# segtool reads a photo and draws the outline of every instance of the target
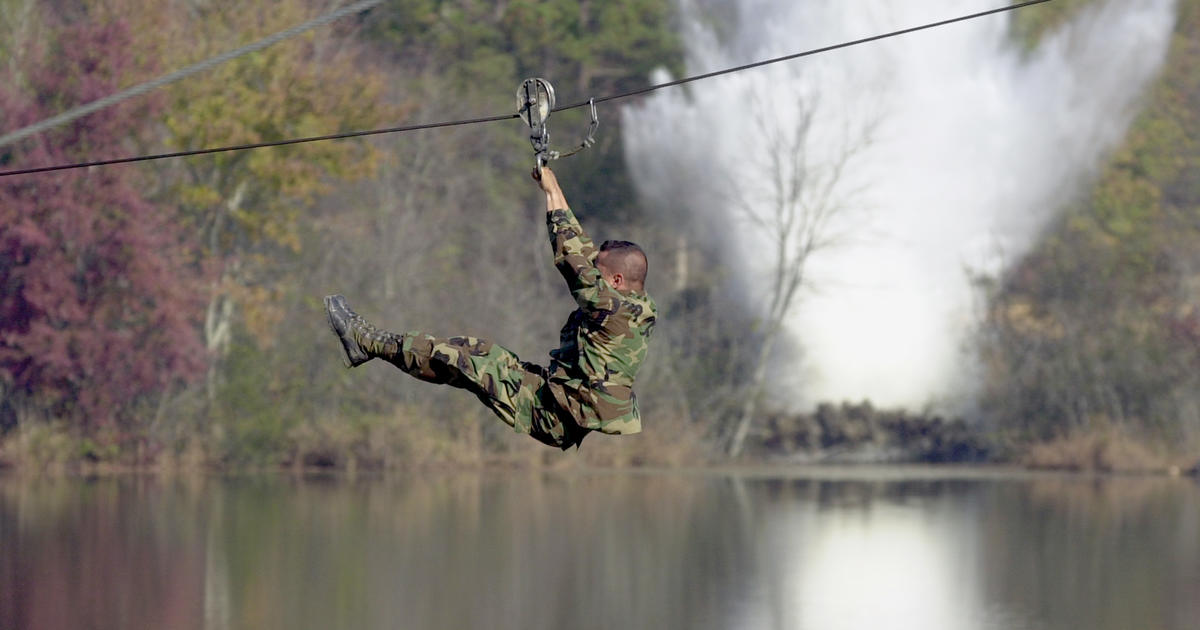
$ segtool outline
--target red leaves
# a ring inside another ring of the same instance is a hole
[[[140,398],[200,373],[206,362],[196,319],[202,304],[197,288],[198,279],[171,207],[155,206],[142,195],[135,167],[115,167],[78,172],[0,178],[0,376],[17,392],[89,427],[122,420]],[[119,90],[134,63],[128,58],[128,37],[121,23],[98,26],[84,24],[63,29],[53,50],[37,67],[26,69],[27,91],[18,91],[18,81],[0,81],[0,129],[12,129]],[[156,108],[154,100],[138,99],[93,114],[10,147],[14,163],[34,163],[103,157],[144,131],[144,123]]]

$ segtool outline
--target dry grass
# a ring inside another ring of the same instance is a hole
[[[1082,471],[1133,473],[1170,473],[1175,474],[1188,469],[1194,458],[1172,452],[1166,447],[1145,442],[1117,429],[1101,429],[1079,432],[1047,442],[1032,445],[1021,459],[1020,463],[1031,468]]]
[[[28,423],[0,439],[0,467],[35,473],[101,473],[133,470],[165,473],[213,470],[260,469],[379,471],[430,468],[478,469],[499,468],[556,470],[580,468],[671,467],[703,465],[712,459],[697,429],[681,418],[653,417],[649,430],[634,436],[589,435],[579,450],[558,451],[502,427],[490,427],[495,418],[470,413],[472,408],[431,410],[427,408],[398,406],[388,413],[355,417],[333,416],[299,424],[287,430],[278,450],[257,459],[231,460],[222,451],[223,438],[219,432],[183,436],[167,447],[160,447],[145,456],[110,447],[101,452],[90,440],[76,436],[68,427],[46,423]]]
[[[712,458],[700,434],[700,429],[682,418],[657,415],[651,418],[644,418],[647,427],[642,433],[628,436],[611,436],[595,433],[585,439],[578,452],[577,464],[598,467],[635,467],[640,466],[669,468],[702,465]]]
[[[72,436],[66,428],[45,423],[28,423],[20,426],[11,432],[5,439],[0,450],[0,460],[10,467],[36,471],[56,471],[65,470],[77,462],[83,449],[80,441]]]
[[[478,431],[472,431],[478,423],[466,420],[460,425],[437,423],[426,409],[411,409],[400,407],[385,415],[370,415],[356,418],[332,417],[315,422],[301,424],[290,431],[288,437],[292,447],[284,459],[284,465],[293,468],[317,468],[381,470],[442,465],[469,465],[478,461],[480,454]]]

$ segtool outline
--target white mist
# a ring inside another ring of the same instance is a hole
[[[655,93],[623,111],[629,164],[648,209],[674,202],[727,226],[744,265],[737,270],[753,295],[763,296],[755,282],[767,269],[760,234],[736,215],[725,189],[731,179],[752,180],[763,175],[747,166],[764,134],[745,108],[752,101],[785,125],[796,118],[796,103],[818,103],[809,150],[816,160],[833,158],[838,142],[875,121],[874,139],[856,159],[838,189],[848,209],[833,230],[850,236],[839,245],[820,251],[808,261],[809,290],[801,294],[787,327],[804,348],[803,362],[773,382],[783,399],[799,403],[869,399],[880,406],[957,408],[969,400],[973,367],[963,345],[976,314],[967,269],[996,276],[1024,255],[1059,209],[1082,189],[1105,155],[1123,136],[1145,90],[1163,62],[1175,18],[1175,0],[1109,0],[1085,10],[1029,53],[1010,42],[1008,14],[978,19]],[[683,2],[689,75],[1003,6],[999,0],[759,0]]]

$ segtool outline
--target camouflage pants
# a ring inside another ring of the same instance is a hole
[[[472,337],[440,338],[418,332],[410,332],[399,336],[398,343],[378,355],[414,377],[431,383],[444,384],[472,392],[504,422],[518,432],[525,433],[541,442],[565,450],[580,443],[588,431],[579,427],[559,406],[551,388],[560,386],[549,381],[546,369],[538,365],[522,361],[512,352],[489,341]]]

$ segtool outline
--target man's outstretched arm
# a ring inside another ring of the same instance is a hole
[[[581,290],[597,287],[602,276],[595,265],[598,251],[590,237],[586,234],[571,210],[552,170],[543,166],[539,180],[536,170],[534,174],[545,194],[548,229],[554,252],[554,263],[566,280],[571,291],[579,302],[590,298],[579,294]]]
[[[551,213],[555,210],[569,208],[567,201],[554,173],[547,165],[539,171],[534,171],[533,176],[545,194],[547,215]]]

